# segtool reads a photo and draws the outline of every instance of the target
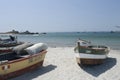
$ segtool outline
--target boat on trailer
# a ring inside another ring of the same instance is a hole
[[[79,39],[79,41],[77,43],[77,47],[74,48],[76,59],[78,64],[81,65],[93,65],[102,64],[107,57],[108,54],[110,50],[110,48],[106,46],[100,45],[92,45],[91,42]]]
[[[0,54],[0,80],[4,80],[12,78],[20,75],[35,69],[41,66],[42,66],[45,56],[47,52],[47,48],[46,44],[42,43],[30,44],[32,43],[25,43],[20,45],[19,45],[13,48],[13,51],[10,53],[4,53]]]

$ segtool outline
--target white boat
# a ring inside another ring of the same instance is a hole
[[[110,48],[106,46],[98,45],[91,45],[91,43],[87,41],[83,40],[79,40],[77,43],[77,47],[75,47],[74,52],[75,50],[75,54],[77,61],[78,64],[95,65],[98,64],[102,64],[107,57],[108,54],[110,50]]]

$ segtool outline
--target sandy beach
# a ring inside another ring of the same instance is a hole
[[[75,48],[71,47],[58,47],[54,48],[48,48],[48,53],[46,55],[44,62],[43,67],[40,68],[35,70],[36,71],[33,71],[26,73],[25,74],[15,78],[11,79],[12,80],[120,80],[120,75],[119,77],[120,71],[120,50],[111,50],[108,56],[108,58],[104,63],[104,64],[99,65],[95,66],[83,67],[78,66],[76,62],[75,54],[73,50]]]

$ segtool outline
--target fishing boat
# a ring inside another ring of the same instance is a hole
[[[4,39],[0,38],[0,47],[11,47],[19,45],[23,43],[24,42],[18,42],[17,37],[9,35],[9,38]]]
[[[102,64],[107,57],[108,54],[110,50],[110,48],[106,46],[102,45],[92,45],[91,42],[79,39],[79,41],[77,43],[77,47],[74,48],[76,49],[74,49],[77,62],[79,65],[93,65]]]
[[[23,44],[25,42],[21,42],[16,39],[18,38],[10,35],[9,34],[9,38],[5,38],[5,39],[0,38],[0,55],[1,53],[5,53],[9,52],[7,53],[12,52],[13,47],[17,46],[18,45]],[[7,37],[8,37],[8,36],[7,35]]]
[[[0,80],[4,80],[12,78],[23,74],[30,71],[35,69],[41,66],[42,66],[45,56],[45,55],[47,52],[47,48],[46,44],[42,43],[30,44],[32,43],[25,43],[20,45],[19,45],[13,48],[13,51],[10,53],[6,53],[0,54]]]

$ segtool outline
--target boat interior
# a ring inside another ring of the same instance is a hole
[[[27,47],[25,45],[27,44],[21,44],[23,45],[16,46],[13,50],[12,52],[8,52],[2,53],[0,55],[0,61],[1,63],[5,61],[10,61],[22,58],[25,56],[29,56],[30,54],[25,50],[23,50]],[[28,48],[28,43],[27,46]]]
[[[90,45],[92,46],[88,46],[88,48],[97,49],[106,49],[107,47],[106,46],[102,46],[98,45],[99,46],[95,45]]]
[[[29,56],[30,54],[27,53],[29,52],[23,51],[19,54],[17,54],[17,53],[13,51],[14,52],[4,53],[0,54],[0,61],[5,61],[5,60],[9,61],[17,59],[22,58],[25,56]]]
[[[47,46],[46,45],[42,43],[34,44],[34,45],[30,43],[26,43],[19,45],[13,48],[12,52],[8,52],[2,53],[0,55],[0,63],[4,62],[5,61],[10,61],[22,58],[25,58],[29,56],[40,52],[47,49]]]
[[[84,48],[95,49],[107,49],[108,47],[101,45],[91,45],[91,42],[82,40],[79,40],[78,43],[78,45]]]

